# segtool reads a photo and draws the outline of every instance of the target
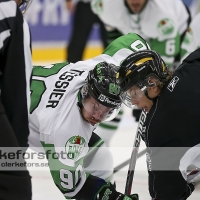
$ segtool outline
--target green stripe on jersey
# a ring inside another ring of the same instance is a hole
[[[112,56],[118,51],[124,48],[127,49],[132,50],[130,51],[136,52],[140,50],[143,50],[150,49],[150,48],[146,41],[138,35],[133,33],[128,33],[130,34],[124,35],[122,36],[113,41],[104,51],[103,54],[108,54],[106,55]]]
[[[41,143],[43,146],[45,150],[46,156],[47,157],[50,170],[52,177],[56,185],[61,191],[63,194],[67,195],[67,193],[69,193],[77,189],[77,184],[79,181],[81,177],[81,171],[83,171],[83,162],[84,158],[79,159],[78,161],[74,162],[74,167],[67,166],[67,165],[62,163],[59,159],[59,156],[63,156],[64,159],[65,154],[57,153],[53,144],[44,144],[46,143],[41,141]],[[90,175],[86,173],[86,178]]]
[[[100,123],[99,126],[106,129],[115,130],[119,127],[117,126],[111,125],[103,123]]]
[[[33,76],[46,77],[56,74],[64,67],[70,63],[68,62],[64,62],[62,63],[58,63],[51,65],[51,68],[45,68],[45,66],[34,66],[33,69]]]

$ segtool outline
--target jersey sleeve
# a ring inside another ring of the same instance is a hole
[[[52,178],[53,178],[55,184],[65,197],[66,199],[70,199],[74,197],[81,189],[89,175],[84,171],[83,166],[83,162],[84,158],[82,158],[76,161],[73,166],[69,161],[69,165],[66,165],[67,161],[64,162],[60,161],[64,159],[68,160],[67,156],[72,156],[71,154],[67,155],[62,151],[58,152],[58,147],[56,151],[55,145],[51,144],[47,144],[43,142],[41,142],[45,150],[46,156],[49,166]]]
[[[131,33],[124,35],[120,37],[115,40],[104,50],[103,54],[106,54],[113,57],[113,56],[119,52],[123,52],[121,51],[126,50],[130,52],[131,53],[136,52],[140,50],[143,50],[150,49],[150,47],[146,41],[141,37],[138,35],[134,33]],[[124,55],[124,60],[127,56],[129,55],[125,56]]]
[[[174,2],[175,4],[175,11],[177,15],[178,23],[179,21],[178,26],[178,30],[181,36],[185,31],[186,31],[188,27],[191,20],[191,16],[190,15],[189,10],[184,3],[180,0]]]
[[[15,20],[17,9],[17,4],[13,1],[8,1],[2,2],[1,0],[0,5],[0,17],[1,21],[0,26],[0,52],[2,52],[5,48],[8,42],[11,35],[12,29],[14,28],[16,20],[15,22]]]
[[[97,14],[102,21],[103,22],[108,25],[114,27],[116,27],[116,25],[118,22],[118,18],[122,17],[122,16],[126,11],[124,6],[124,2],[120,0],[114,0],[116,1],[110,0],[92,0],[91,3],[91,8],[94,13]],[[114,15],[110,15],[111,11],[110,13],[111,8],[115,14]]]
[[[62,193],[66,199],[93,199],[97,192],[102,186],[106,184],[106,181],[98,177],[92,175],[84,170],[84,163],[88,156],[90,157],[93,153],[95,154],[96,147],[98,148],[103,142],[101,139],[93,144],[86,156],[81,157],[81,151],[85,151],[80,148],[82,144],[82,148],[85,142],[83,137],[77,136],[79,137],[74,137],[70,138],[66,144],[69,148],[65,151],[61,147],[61,151],[52,144],[46,144],[45,142],[41,142],[45,150],[48,161],[51,174],[55,184]],[[75,158],[79,156],[81,158],[77,160]],[[87,144],[90,146],[91,141]],[[88,146],[84,146],[86,148]]]
[[[107,36],[107,40],[108,44],[109,44],[119,37],[123,35],[120,31],[113,27],[109,26],[105,24],[105,27]]]
[[[199,25],[200,17],[200,13],[195,16],[195,17],[192,21],[184,37],[183,42],[181,45],[181,60],[183,61],[184,57],[185,58],[191,53],[198,48],[200,48],[200,41],[199,37],[200,29]]]

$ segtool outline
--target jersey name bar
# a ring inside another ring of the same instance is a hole
[[[84,71],[74,70],[76,69],[70,69],[70,71],[67,71],[60,75],[59,80],[55,82],[55,87],[49,97],[48,104],[47,103],[46,107],[56,108],[59,103],[61,99],[66,91],[66,89],[69,85],[70,82],[77,76],[81,76]]]

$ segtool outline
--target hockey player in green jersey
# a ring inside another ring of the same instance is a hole
[[[104,199],[113,200],[117,199],[121,200],[126,199],[134,200],[138,199],[138,195],[126,196],[116,191],[112,185],[108,180],[113,172],[113,162],[111,153],[99,136],[94,133],[97,125],[102,121],[109,118],[113,118],[121,106],[121,101],[119,97],[120,89],[115,81],[116,77],[115,70],[126,57],[136,51],[141,50],[150,49],[145,40],[136,34],[127,34],[113,41],[105,50],[102,54],[92,59],[75,63],[59,63],[47,66],[34,66],[31,87],[31,105],[29,118],[30,124],[30,130],[29,145],[33,150],[40,151],[45,151],[48,161],[52,176],[56,185],[67,199]]]
[[[199,38],[200,30],[199,22],[200,20],[200,13],[198,13],[194,18],[191,23],[185,35],[183,42],[181,46],[181,60],[184,60],[187,56],[198,48],[200,48],[200,36]]]

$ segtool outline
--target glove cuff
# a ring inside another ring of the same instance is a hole
[[[109,183],[102,186],[97,193],[95,197],[95,200],[107,199],[109,200],[114,199],[112,200],[116,199],[114,197],[117,192],[116,191],[112,184],[109,182]]]

